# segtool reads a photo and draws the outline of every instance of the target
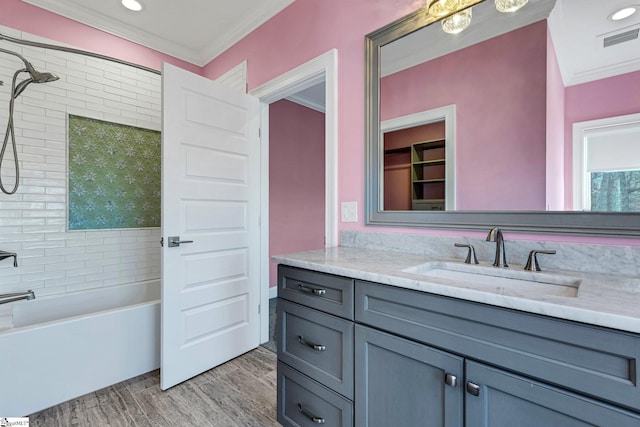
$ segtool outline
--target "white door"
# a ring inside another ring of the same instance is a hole
[[[164,390],[257,347],[259,343],[260,258],[259,253],[260,166],[259,149],[259,103],[257,99],[168,64],[163,65],[162,186],[162,232],[164,243],[162,251],[161,386]],[[178,237],[182,241],[193,241],[171,247],[171,237]]]

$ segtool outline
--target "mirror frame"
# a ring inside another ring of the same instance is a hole
[[[526,233],[534,233],[618,237],[640,237],[640,213],[610,213],[545,211],[385,211],[381,209],[383,197],[382,176],[383,161],[380,124],[380,65],[381,50],[383,46],[437,21],[426,12],[428,8],[424,7],[365,36],[365,225],[464,230],[487,230],[494,226],[499,226],[505,230]],[[473,0],[468,7],[484,2],[486,0]]]

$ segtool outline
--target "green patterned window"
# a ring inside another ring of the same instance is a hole
[[[160,227],[161,161],[161,132],[72,115],[69,116],[69,230]]]

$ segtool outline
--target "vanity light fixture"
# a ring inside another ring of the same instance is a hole
[[[428,13],[433,17],[441,20],[443,31],[450,34],[455,34],[459,33],[465,29],[470,25],[472,16],[471,8],[464,9],[469,4],[468,0],[427,0]]]
[[[472,12],[471,7],[465,8],[471,3],[467,0],[427,0],[428,14],[435,18],[441,19],[443,31],[450,34],[457,34],[469,27],[472,17]],[[496,9],[501,12],[510,13],[517,11],[528,3],[528,0],[495,0]]]
[[[623,20],[630,17],[636,13],[638,9],[638,6],[632,5],[634,6],[627,6],[623,8],[615,10],[615,11],[610,14],[608,18],[613,21],[618,21]]]
[[[527,4],[528,0],[495,0],[495,6],[498,11],[506,13],[510,13],[514,12],[518,10]]]
[[[457,34],[468,28],[471,22],[472,14],[472,8],[468,8],[464,10],[454,14],[442,20],[441,23],[443,31],[449,34]]]
[[[462,8],[466,2],[465,0],[428,0],[427,2],[429,14],[430,15],[436,18],[441,18],[446,16]]]
[[[129,10],[137,12],[142,10],[142,4],[136,0],[121,0],[122,5]]]

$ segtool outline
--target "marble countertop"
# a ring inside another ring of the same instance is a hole
[[[480,266],[466,265],[459,259],[431,258],[423,255],[358,248],[339,247],[272,257],[274,261],[282,264],[389,285],[493,305],[538,314],[631,332],[640,333],[640,277],[618,276],[570,271],[552,270],[540,272],[525,272],[522,265],[510,265],[508,269],[503,269],[498,274],[519,278],[534,277],[551,282],[566,278],[568,282],[576,282],[578,289],[559,285],[546,284],[539,289],[535,286],[511,287],[494,286],[487,284],[492,280],[482,280],[485,284],[442,277],[430,276],[428,272],[423,275],[402,271],[429,262],[447,262],[456,263],[455,268],[463,271],[478,267],[480,271],[491,273],[492,266],[482,262]],[[564,290],[558,292],[553,291],[555,285]]]

